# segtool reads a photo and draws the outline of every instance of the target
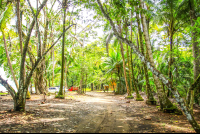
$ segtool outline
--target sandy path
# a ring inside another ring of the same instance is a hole
[[[132,133],[157,132],[155,133],[163,132],[167,132],[169,133],[174,132],[183,133],[190,132],[194,132],[183,114],[178,116],[156,110],[156,106],[150,106],[146,105],[144,101],[140,102],[131,99],[130,103],[126,103],[127,99],[124,99],[125,95],[114,95],[113,93],[95,92],[89,92],[85,95],[79,95],[76,93],[69,92],[65,100],[61,99],[54,99],[54,96],[49,96],[46,104],[41,104],[42,96],[33,95],[31,100],[27,100],[26,107],[27,114],[22,114],[15,112],[10,112],[6,111],[13,108],[13,101],[8,97],[2,96],[2,99],[0,99],[0,132],[9,133],[14,133],[18,132],[27,133],[31,132],[34,133],[54,133],[58,132],[77,133]],[[197,108],[195,115],[198,121],[200,113]]]

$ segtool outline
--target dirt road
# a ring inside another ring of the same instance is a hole
[[[65,100],[61,99],[54,99],[54,96],[50,96],[45,104],[41,104],[42,96],[34,95],[32,96],[31,100],[27,100],[26,107],[26,114],[22,114],[17,112],[12,112],[6,111],[13,108],[13,102],[11,98],[3,96],[0,100],[0,133],[14,133],[18,132],[25,133],[54,133],[58,132],[69,133],[137,133],[151,132],[156,133],[161,132],[165,133],[166,132],[170,133],[174,132],[181,133],[194,132],[184,115],[175,115],[167,113],[163,113],[157,110],[156,106],[150,106],[146,105],[144,101],[136,101],[133,99],[131,99],[129,104],[127,99],[125,99],[125,95],[114,95],[113,93],[95,92],[89,92],[85,95],[80,95],[72,92],[67,95]],[[200,113],[199,108],[195,111],[195,117],[199,120]]]

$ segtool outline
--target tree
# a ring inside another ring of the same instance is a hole
[[[17,92],[2,78],[0,76],[0,83],[10,92],[12,97],[14,101],[14,110],[17,111],[25,111],[26,96],[27,94],[29,84],[34,71],[37,67],[46,54],[50,51],[53,46],[58,42],[61,37],[63,33],[59,36],[57,40],[50,46],[50,48],[45,51],[42,56],[38,58],[35,62],[35,63],[31,69],[32,70],[28,73],[26,78],[23,77],[25,72],[25,65],[24,67],[26,60],[26,54],[28,50],[28,47],[31,35],[32,30],[36,22],[35,23],[35,19],[32,20],[32,21],[26,37],[25,41],[24,41],[23,54],[21,58],[20,73],[19,87]],[[41,10],[45,5],[47,1],[48,0],[44,0],[41,4],[36,12],[35,17],[38,16]],[[69,28],[73,26],[75,24],[72,24],[66,28],[64,32],[66,32]]]
[[[61,74],[61,78],[60,89],[58,95],[58,96],[62,96],[63,94],[63,89],[64,83],[63,85],[64,75],[64,67],[65,61],[64,63],[65,60],[64,55],[65,41],[65,34],[63,34],[62,47],[62,63]],[[63,10],[64,14],[63,15],[63,33],[65,29],[65,21],[66,15],[67,3],[68,5],[67,0],[63,0],[62,4],[64,12]]]

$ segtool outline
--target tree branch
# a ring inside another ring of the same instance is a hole
[[[73,24],[69,26],[65,29],[65,30],[58,38],[53,44],[54,45],[50,45],[52,46],[40,57],[39,57],[32,68],[32,69],[27,77],[25,84],[25,86],[26,88],[29,84],[33,73],[36,68],[43,58],[53,47],[54,46],[55,46],[62,36],[68,29],[74,25],[75,25],[77,24]]]
[[[13,99],[14,100],[15,100],[16,94],[15,90],[8,84],[7,80],[4,80],[0,75],[0,84],[2,84],[10,93]]]
[[[23,88],[24,84],[24,82],[23,84],[25,78],[24,77],[23,75],[25,71],[25,65],[24,67],[26,55],[28,48],[28,46],[30,38],[32,31],[33,28],[35,23],[35,19],[33,19],[33,20],[28,31],[28,32],[25,42],[23,50],[23,54],[21,59],[20,72],[20,76],[19,87],[20,85],[19,89]],[[36,16],[38,16],[41,10],[45,5],[47,1],[48,0],[44,0],[42,4],[40,6],[36,13]]]
[[[200,73],[199,75],[195,81],[191,86],[189,89],[189,91],[191,90],[195,90],[194,89],[198,84],[200,84]]]

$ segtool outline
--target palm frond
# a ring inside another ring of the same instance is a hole
[[[10,3],[6,8],[6,9],[2,14],[0,17],[0,29],[3,30],[6,28],[6,25],[9,21],[13,13],[12,10],[12,6]]]

